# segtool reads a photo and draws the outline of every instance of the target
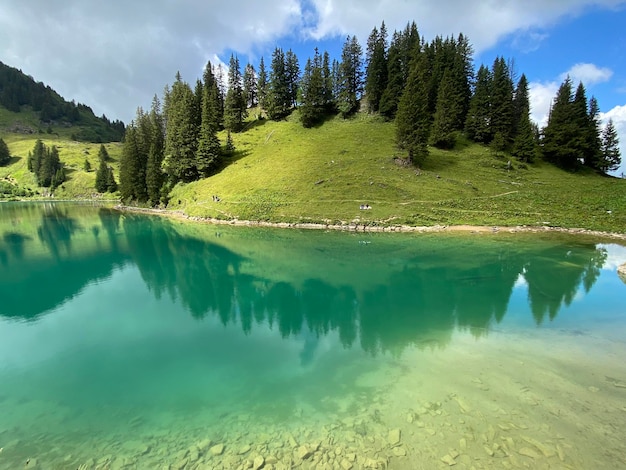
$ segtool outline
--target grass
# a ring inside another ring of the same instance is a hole
[[[542,162],[525,165],[505,155],[496,155],[485,146],[463,142],[455,150],[447,151],[431,148],[429,157],[421,169],[403,163],[403,155],[395,146],[394,125],[374,116],[359,114],[352,119],[332,118],[321,126],[308,129],[302,128],[296,112],[287,119],[279,122],[251,119],[243,132],[232,135],[237,151],[225,163],[221,171],[212,177],[189,184],[179,184],[173,189],[168,209],[184,211],[189,216],[274,222],[389,225],[478,225],[493,226],[542,225],[619,232],[626,231],[626,180],[602,176],[586,171],[571,173]],[[62,134],[14,134],[5,132],[3,136],[14,158],[8,166],[0,168],[0,179],[36,191],[34,176],[27,169],[27,155],[39,137],[48,145],[56,144],[68,171],[68,181],[54,193],[57,199],[76,199],[97,197],[94,187],[99,144],[76,143],[69,139],[70,128]],[[116,176],[119,168],[121,144],[106,144]],[[91,162],[92,171],[86,173],[83,168],[86,157]],[[359,210],[361,204],[369,204],[372,210]],[[0,127],[4,117],[0,112]]]
[[[67,137],[45,134],[3,134],[2,137],[6,142],[13,157],[9,165],[0,168],[0,181],[4,180],[19,187],[42,193],[42,188],[37,187],[35,176],[27,168],[27,155],[33,148],[37,139],[41,139],[47,146],[56,145],[59,150],[60,160],[65,166],[67,180],[55,192],[55,199],[116,198],[114,194],[97,195],[95,188],[95,174],[99,164],[98,155],[100,144],[96,144],[72,141]],[[111,159],[108,163],[113,167],[115,176],[119,178],[119,159],[121,152],[121,144],[117,143],[104,144]],[[84,171],[84,163],[87,158],[91,165],[91,172]]]
[[[349,121],[336,117],[317,128],[303,129],[295,113],[284,122],[250,121],[245,132],[232,135],[237,151],[219,173],[207,179],[175,187],[171,194],[170,208],[198,217],[301,223],[354,223],[376,225],[461,225],[465,224],[490,226],[543,225],[621,232],[626,230],[626,180],[601,176],[585,171],[569,173],[542,162],[526,166],[505,155],[494,155],[491,150],[481,145],[465,143],[458,150],[447,151],[431,148],[429,157],[422,169],[400,164],[397,157],[404,157],[394,145],[394,125],[361,113]],[[360,204],[370,204],[372,210],[360,210]],[[219,203],[213,200],[213,194],[220,197]]]

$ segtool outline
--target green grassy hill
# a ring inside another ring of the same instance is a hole
[[[172,192],[168,209],[184,211],[187,215],[210,218],[299,223],[354,223],[376,225],[484,225],[488,226],[543,225],[621,232],[626,232],[626,180],[607,177],[588,172],[570,173],[543,162],[524,165],[506,155],[497,155],[482,145],[463,143],[450,152],[431,148],[429,157],[421,170],[406,164],[394,143],[394,124],[366,114],[360,114],[349,120],[333,118],[317,128],[303,129],[296,112],[285,121],[251,120],[243,133],[232,134],[237,151],[218,174],[197,182],[177,185]],[[69,170],[68,179],[55,195],[56,199],[93,197],[99,144],[77,143],[66,138],[46,135],[43,142],[59,146],[61,160]],[[26,169],[26,157],[39,135],[3,134],[14,157],[10,165],[0,168],[0,179],[34,189],[34,176]],[[106,144],[118,179],[121,144]],[[92,172],[85,172],[83,168],[86,157],[91,162]],[[362,204],[370,204],[371,210],[360,210]]]
[[[45,134],[45,135],[4,134],[0,133],[0,137],[5,140],[13,157],[8,166],[0,166],[0,182],[9,183],[16,187],[36,193],[42,193],[44,188],[38,188],[34,174],[27,169],[27,155],[33,148],[37,139],[41,139],[47,146],[56,145],[59,150],[60,158],[66,169],[66,181],[55,190],[55,199],[65,199],[116,198],[114,194],[97,195],[95,188],[95,175],[99,162],[98,155],[100,144],[71,141],[68,137]],[[118,143],[104,144],[111,159],[109,163],[113,168],[117,180],[119,176],[119,160],[122,146]],[[84,168],[85,160],[90,161],[91,171],[87,172]],[[0,198],[10,198],[9,194],[0,194]]]
[[[532,225],[574,227],[619,232],[626,231],[626,180],[607,177],[587,172],[569,173],[542,162],[526,166],[505,155],[496,155],[487,147],[467,143],[454,150],[446,151],[431,148],[429,157],[421,170],[405,164],[394,143],[394,125],[363,113],[348,121],[337,117],[316,128],[303,129],[295,112],[286,122],[251,121],[244,132],[232,135],[237,151],[220,173],[207,179],[174,187],[168,209],[183,210],[187,215],[223,219],[259,220],[275,222],[350,223],[381,225]],[[360,210],[361,204],[369,204],[372,210]],[[220,202],[213,201],[214,195],[219,196]]]

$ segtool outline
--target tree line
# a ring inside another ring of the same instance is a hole
[[[249,63],[242,68],[237,56],[231,55],[228,71],[209,62],[193,88],[177,74],[174,83],[165,89],[163,103],[155,96],[150,112],[139,111],[127,130],[120,170],[120,190],[122,200],[156,205],[167,201],[168,190],[178,182],[189,182],[209,176],[219,169],[222,157],[234,150],[229,133],[243,131],[249,108],[257,108],[257,118],[283,119],[297,108],[303,127],[319,125],[326,117],[338,114],[347,118],[361,109],[395,122],[397,144],[414,164],[422,166],[429,155],[429,146],[452,150],[461,136],[491,146],[497,151],[507,151],[524,163],[540,158],[570,170],[585,166],[604,173],[616,169],[621,161],[617,133],[612,120],[603,128],[599,121],[599,108],[596,98],[587,99],[584,85],[580,83],[574,95],[570,78],[565,80],[553,103],[547,126],[542,130],[530,120],[529,84],[525,75],[518,76],[512,61],[498,56],[491,66],[482,65],[475,71],[472,46],[465,35],[437,37],[428,43],[421,37],[414,22],[389,36],[384,22],[368,36],[365,54],[355,35],[346,37],[339,61],[316,49],[301,71],[299,59],[293,51],[275,47],[268,69],[262,56],[257,70]],[[217,133],[227,129],[226,143],[220,143]]]

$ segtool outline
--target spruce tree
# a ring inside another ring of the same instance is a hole
[[[465,130],[469,138],[476,142],[488,143],[492,139],[491,122],[491,98],[492,78],[490,70],[482,64],[477,74],[477,78],[473,95],[471,99],[468,112],[465,123]]]
[[[310,127],[319,122],[323,117],[325,110],[324,79],[322,59],[316,47],[313,60],[309,59],[307,61],[301,85],[301,102],[300,114],[302,123],[304,127]]]
[[[383,21],[379,30],[375,27],[369,36],[367,44],[365,94],[367,98],[368,107],[370,112],[378,112],[381,98],[386,88],[388,76],[387,63],[387,30]]]
[[[536,154],[536,143],[533,128],[530,119],[530,104],[528,92],[528,83],[525,75],[523,73],[516,86],[514,102],[514,114],[513,145],[511,153],[515,157],[524,162],[533,162]]]
[[[244,94],[246,98],[246,103],[248,108],[254,107],[258,104],[257,89],[257,85],[256,72],[253,65],[248,63],[244,69],[243,82]]]
[[[323,99],[325,108],[327,112],[332,112],[334,107],[333,86],[333,77],[330,64],[330,58],[329,54],[326,50],[323,55],[322,68],[323,90]]]
[[[213,78],[210,73],[205,73],[202,108],[202,118],[198,144],[197,160],[196,165],[199,172],[202,176],[207,177],[214,171],[218,164],[221,150],[219,140],[217,137],[217,112],[215,104],[215,97],[216,89],[213,85]],[[211,70],[208,66],[206,70]]]
[[[273,51],[269,85],[269,91],[267,99],[267,111],[270,118],[276,120],[283,118],[288,114],[291,107],[291,98],[289,84],[289,79],[286,68],[285,59],[285,55],[282,49],[278,48]]]
[[[285,55],[285,68],[287,79],[287,84],[289,100],[289,107],[296,107],[297,102],[300,74],[299,62],[295,53],[290,48]]]
[[[113,193],[118,190],[118,185],[115,179],[112,167],[108,167],[107,180],[107,191],[111,193]]]
[[[619,147],[619,140],[617,132],[612,119],[609,119],[602,133],[601,140],[601,158],[599,166],[599,169],[605,173],[616,170],[618,169],[621,163],[621,153]]]
[[[568,76],[560,86],[551,108],[547,124],[543,131],[542,149],[544,158],[548,161],[564,168],[571,169],[575,169],[578,164],[578,156],[579,147],[576,142],[580,137],[580,130],[577,125],[577,118],[573,108],[572,87],[571,79]]]
[[[96,172],[95,184],[95,188],[99,193],[103,193],[107,191],[108,187],[108,178],[109,168],[104,158],[100,157],[99,162],[98,168]]]
[[[455,88],[452,76],[452,71],[448,69],[444,71],[441,83],[439,87],[436,108],[430,138],[431,144],[438,148],[449,149],[455,146],[455,134],[456,120],[461,112],[461,104],[457,98],[457,91]]]
[[[381,96],[379,104],[379,112],[388,119],[392,119],[395,117],[399,100],[405,85],[405,80],[403,74],[402,54],[400,45],[401,37],[400,33],[394,32],[393,38],[388,50],[388,60],[387,64],[388,70],[387,84],[385,89]]]
[[[602,132],[599,115],[600,111],[598,103],[595,97],[592,97],[589,101],[589,110],[587,118],[585,137],[586,141],[586,146],[589,150],[589,152],[584,159],[584,165],[596,169],[600,169],[600,162],[602,159]]]
[[[414,164],[421,166],[428,155],[427,145],[430,133],[430,116],[428,108],[428,99],[427,90],[429,77],[428,60],[424,53],[416,51],[416,56],[412,62],[411,71],[405,88],[399,103],[396,119],[396,135],[398,146],[403,149],[407,150],[409,157]]]
[[[164,182],[165,178],[162,169],[162,163],[163,159],[165,142],[163,117],[159,100],[157,96],[154,96],[149,117],[152,135],[146,167],[146,191],[148,200],[152,206],[158,205],[161,199]],[[209,62],[208,69],[211,70]]]
[[[11,159],[11,157],[9,149],[5,141],[1,138],[0,139],[0,166],[6,165]]]
[[[491,96],[490,117],[490,131],[493,136],[499,132],[502,136],[507,147],[511,141],[514,115],[513,102],[513,95],[514,89],[508,65],[503,57],[495,58],[492,70]]]
[[[265,68],[264,59],[265,58],[261,57],[259,65],[259,69],[257,85],[258,101],[259,104],[262,109],[267,109],[268,85],[268,79],[267,72]]]
[[[344,44],[342,52],[342,60],[340,66],[341,82],[339,94],[338,109],[345,118],[358,110],[359,105],[359,101],[363,86],[362,55],[362,50],[355,35],[347,38]]]
[[[236,56],[231,55],[229,68],[228,81],[229,87],[226,96],[224,106],[224,124],[226,128],[231,131],[238,132],[243,128],[243,122],[247,115],[246,98],[243,89],[243,83],[239,65],[239,61]]]
[[[196,155],[199,129],[195,124],[194,105],[195,99],[194,94],[187,83],[178,76],[171,89],[169,98],[166,102],[165,114],[166,130],[165,154],[163,166],[171,183],[181,182],[190,182],[198,179],[198,173],[196,165]]]

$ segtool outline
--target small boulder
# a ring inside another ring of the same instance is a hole
[[[216,456],[221,455],[224,451],[224,444],[218,444],[210,448],[210,451],[212,455]]]

